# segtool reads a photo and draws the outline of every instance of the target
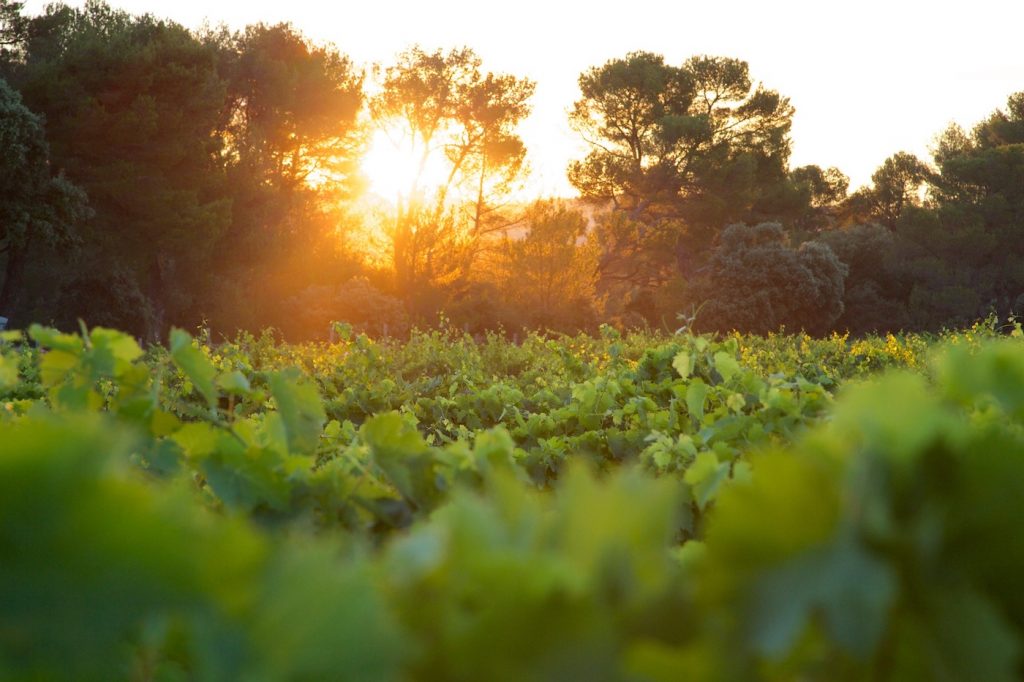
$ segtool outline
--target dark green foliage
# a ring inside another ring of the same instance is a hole
[[[9,59],[13,58],[25,37],[25,30],[27,22],[26,18],[23,14],[24,2],[13,0],[0,0],[0,64]]]
[[[227,228],[232,204],[223,194],[224,173],[218,158],[223,149],[219,134],[226,124],[225,87],[218,73],[215,48],[203,43],[181,26],[146,16],[133,16],[93,1],[80,10],[56,5],[32,20],[24,60],[11,74],[30,107],[46,116],[52,161],[88,193],[95,216],[83,231],[91,269],[118,270],[128,273],[151,303],[153,324],[132,331],[154,338],[166,319],[180,317],[192,304],[189,282],[206,266],[216,237]]]
[[[294,338],[318,338],[326,332],[331,317],[312,319],[323,306],[316,291],[334,291],[361,269],[355,258],[345,253],[346,232],[355,222],[347,215],[348,205],[359,186],[356,164],[362,139],[355,120],[362,105],[362,78],[350,60],[332,47],[315,45],[289,25],[257,25],[235,35],[218,36],[219,72],[226,86],[226,153],[222,159],[226,174],[225,192],[233,204],[229,226],[213,246],[213,266],[201,276],[199,309],[212,326],[232,334],[236,329],[273,325]]]
[[[764,223],[753,227],[740,224],[731,226],[723,232],[719,244],[711,255],[703,288],[705,303],[697,319],[698,327],[705,329],[763,334],[785,328],[821,335],[830,330],[843,311],[844,282],[848,271],[827,245],[810,241],[795,249],[790,246],[782,226],[776,223]]]
[[[612,298],[628,297],[631,286],[648,290],[664,282],[674,270],[691,278],[703,262],[722,227],[732,222],[757,218],[771,212],[770,206],[793,203],[783,197],[791,188],[786,167],[793,107],[778,93],[753,84],[746,61],[721,57],[696,56],[677,67],[666,64],[661,56],[645,52],[635,52],[584,72],[579,78],[581,97],[575,104],[569,120],[592,146],[587,158],[569,165],[569,179],[585,199],[603,203],[639,222],[639,239],[631,239],[634,231],[602,230],[604,253],[599,269]],[[654,270],[649,253],[659,251],[675,257]]]
[[[47,321],[62,329],[74,329],[78,327],[80,318],[96,325],[129,330],[141,337],[156,323],[153,303],[140,287],[134,272],[121,268],[114,268],[110,271],[83,272],[72,278],[48,299],[42,296],[28,314],[40,316],[50,313],[52,317]]]
[[[969,134],[955,125],[944,132],[936,142],[933,167],[904,152],[888,158],[873,176],[873,185],[852,195],[841,209],[845,222],[872,221],[885,229],[864,225],[845,226],[815,238],[829,244],[850,270],[845,298],[846,310],[835,326],[857,333],[901,329],[930,329],[967,324],[993,313],[1002,318],[1021,314],[1024,301],[1024,251],[1021,247],[1024,224],[1024,95],[1011,95],[1005,110],[996,111]]]
[[[843,311],[832,327],[858,335],[910,328],[910,316],[906,307],[908,276],[905,263],[900,260],[900,241],[891,231],[879,224],[866,224],[825,232],[816,239],[829,247],[848,271],[844,284]]]
[[[49,159],[49,150],[41,119],[26,108],[19,95],[0,77],[0,149],[4,150],[0,163],[0,255],[4,263],[4,277],[0,286],[0,314],[10,318],[23,311],[24,276],[31,248],[66,247],[77,239],[76,224],[88,215],[84,193],[61,175],[54,176]]]
[[[31,302],[24,311],[64,325],[81,317],[105,319],[154,340],[172,322],[193,324],[210,315],[218,325],[235,328],[280,317],[287,294],[323,280],[335,285],[357,270],[341,250],[337,232],[346,221],[337,201],[351,196],[358,139],[354,132],[361,101],[361,80],[347,59],[330,49],[314,47],[288,26],[255,26],[238,36],[193,33],[174,23],[115,10],[93,0],[80,9],[55,4],[39,16],[24,19],[21,51],[2,66],[31,109],[45,116],[52,163],[88,193],[95,217],[80,227],[81,248],[69,258],[33,249],[27,273]],[[244,305],[232,293],[243,288],[260,299],[257,284],[277,293],[276,304]],[[101,292],[94,305],[84,294],[85,290]],[[228,307],[245,308],[247,314],[223,314]],[[26,180],[23,192],[38,192]]]
[[[794,204],[794,208],[779,214],[796,213],[794,225],[797,229],[806,233],[815,233],[835,226],[842,211],[841,206],[846,201],[849,187],[849,178],[838,169],[834,167],[823,169],[815,165],[794,168],[789,174],[789,179],[797,195],[791,200]]]

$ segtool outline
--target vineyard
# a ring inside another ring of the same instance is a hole
[[[0,334],[0,678],[18,680],[830,680],[1017,680],[1024,672],[1024,343],[1019,326],[999,329],[991,323],[933,336],[832,337],[622,333],[605,326],[598,336],[530,335],[516,343],[494,334],[476,337],[449,329],[413,333],[407,340],[372,339],[341,325],[332,344],[286,345],[267,335],[219,343],[175,329],[166,347],[141,348],[132,336],[102,327],[70,335],[42,327]]]

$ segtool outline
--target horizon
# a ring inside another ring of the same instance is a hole
[[[888,156],[904,150],[929,160],[928,147],[933,138],[953,122],[969,129],[1024,86],[1024,56],[1014,46],[1012,32],[1024,19],[1024,7],[1000,7],[998,0],[982,0],[972,5],[970,14],[949,11],[959,3],[911,1],[895,7],[873,0],[854,11],[790,1],[782,9],[744,0],[730,17],[744,17],[723,31],[699,29],[718,19],[708,7],[683,5],[662,9],[649,0],[630,5],[634,16],[653,16],[657,21],[641,22],[636,35],[620,32],[609,2],[578,8],[576,3],[549,6],[530,0],[497,21],[465,0],[448,0],[428,6],[400,2],[370,7],[323,7],[307,0],[297,0],[285,6],[265,2],[216,4],[185,0],[169,7],[154,0],[111,1],[112,7],[169,19],[194,29],[205,23],[239,29],[254,23],[290,23],[317,43],[332,42],[360,68],[391,61],[397,53],[416,43],[427,49],[469,46],[481,56],[486,70],[528,77],[538,82],[531,115],[520,127],[532,170],[523,195],[573,197],[577,194],[564,175],[569,161],[585,156],[586,146],[569,125],[566,113],[578,96],[577,77],[585,70],[638,49],[662,54],[674,65],[697,53],[733,57],[748,61],[753,79],[789,98],[794,107],[791,165],[835,166],[851,178],[851,190],[869,183],[871,175]],[[26,12],[40,12],[47,2],[26,2]],[[389,31],[366,30],[387,20],[393,22]],[[828,28],[843,25],[842,35],[832,35]],[[567,25],[579,30],[563,37]],[[802,23],[792,19],[802,9]],[[542,48],[523,52],[523,45]],[[986,31],[975,30],[981,21]]]

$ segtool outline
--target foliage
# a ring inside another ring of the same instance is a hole
[[[571,163],[568,177],[584,198],[606,202],[646,223],[657,223],[657,219],[674,219],[672,248],[682,273],[690,275],[722,226],[757,214],[759,202],[774,197],[788,181],[785,165],[789,147],[788,137],[793,109],[778,93],[753,84],[746,61],[721,57],[695,56],[678,67],[667,65],[661,56],[646,52],[635,52],[584,72],[579,79],[581,94],[569,117],[591,148],[586,159]]]
[[[756,226],[735,225],[725,229],[718,247],[711,254],[703,298],[706,302],[698,318],[698,324],[704,329],[731,330],[753,333],[766,333],[784,327],[805,330],[813,334],[824,334],[843,313],[843,294],[847,268],[826,245],[816,242],[806,242],[796,249],[790,248],[781,224],[764,223]]]
[[[481,59],[470,49],[428,52],[416,45],[398,55],[395,63],[381,70],[381,92],[369,104],[374,121],[396,145],[417,160],[418,165],[400,199],[391,233],[392,258],[399,290],[413,299],[419,289],[465,277],[485,237],[507,223],[500,210],[502,201],[526,172],[526,149],[515,128],[532,111],[529,102],[536,86],[532,81],[507,74],[483,73]],[[444,179],[436,186],[428,186],[424,173],[431,159],[443,159]]]
[[[862,335],[894,329],[910,328],[910,316],[905,303],[908,289],[907,274],[904,270],[905,264],[900,262],[901,246],[897,236],[880,224],[874,223],[823,232],[816,239],[829,247],[848,271],[844,284],[843,312],[832,326],[856,335]]]
[[[82,231],[86,244],[79,256],[88,253],[93,267],[128,270],[152,303],[156,327],[131,330],[157,338],[162,317],[177,314],[190,304],[187,290],[172,286],[173,281],[186,281],[207,264],[215,238],[227,228],[231,205],[220,190],[225,179],[216,159],[221,147],[218,134],[224,124],[224,88],[217,74],[216,52],[180,26],[148,16],[134,16],[91,1],[79,10],[55,4],[31,20],[24,61],[13,68],[11,80],[21,91],[27,105],[46,117],[51,161],[87,193],[95,216]]]
[[[5,272],[0,291],[0,310],[8,317],[19,311],[21,290],[24,285],[24,275],[30,248],[68,246],[77,239],[75,224],[87,215],[86,198],[80,189],[70,183],[61,175],[53,176],[49,162],[49,148],[45,138],[42,120],[25,107],[19,95],[0,77],[0,147],[5,151],[0,166],[0,255],[5,256]]]
[[[835,226],[842,212],[842,206],[848,200],[849,178],[837,168],[833,167],[823,169],[815,165],[809,165],[796,168],[790,171],[789,178],[800,194],[796,204],[807,209],[794,220],[794,224],[799,230],[809,233],[815,233]]]
[[[898,314],[889,327],[928,329],[966,325],[992,312],[1004,318],[1017,312],[1022,302],[1022,257],[1018,237],[1024,216],[1021,181],[1024,166],[1021,95],[1010,96],[1005,110],[998,110],[968,133],[954,125],[937,138],[931,167],[908,154],[900,153],[888,159],[873,177],[873,186],[851,197],[847,205],[853,220],[875,220],[890,230],[888,255],[875,261],[888,261],[894,265],[876,268],[872,293],[859,296],[862,312],[846,318],[851,329],[878,328],[879,319],[889,311],[906,310],[906,314]]]
[[[590,322],[594,317],[593,305],[597,263],[595,241],[587,235],[588,224],[584,216],[564,205],[552,202],[536,202],[527,210],[523,220],[526,230],[524,234],[511,237],[506,235],[490,262],[491,277],[498,283],[501,296],[512,305],[521,309],[521,326],[569,331],[595,326]]]
[[[1014,527],[1024,475],[1024,357],[1019,338],[995,340],[987,327],[949,334],[939,346],[921,336],[848,342],[844,337],[625,337],[605,327],[600,338],[528,339],[520,347],[492,337],[483,343],[435,332],[384,345],[359,335],[334,345],[278,346],[263,338],[212,347],[174,330],[169,349],[142,350],[131,337],[100,327],[78,336],[36,326],[29,332],[40,353],[18,332],[0,335],[0,433],[0,578],[0,668],[5,678],[20,679],[599,679],[867,679],[1017,679],[1024,614],[1019,584],[1024,548]],[[845,379],[868,377],[880,367],[922,367],[845,387],[834,406],[831,395]]]
[[[350,60],[331,46],[316,46],[288,25],[252,25],[237,35],[217,37],[221,77],[225,82],[227,119],[224,161],[232,207],[231,224],[216,246],[220,272],[210,287],[219,288],[225,270],[254,290],[270,279],[282,299],[301,290],[292,281],[310,282],[309,276],[297,276],[313,257],[332,257],[330,245],[339,240],[339,230],[346,224],[344,208],[360,190],[357,163],[363,139],[356,119],[363,104],[362,77]],[[291,260],[300,254],[303,262],[300,267]],[[256,264],[259,274],[250,274]]]
[[[931,172],[927,165],[913,155],[906,152],[900,152],[885,160],[872,176],[872,186],[857,192],[849,198],[849,211],[862,221],[877,221],[891,229],[895,228],[904,212],[909,207],[921,205],[921,191],[931,176]]]
[[[351,279],[337,287],[325,286],[309,287],[287,301],[285,307],[291,311],[290,319],[282,326],[288,338],[315,339],[324,339],[330,336],[331,324],[337,322],[347,323],[356,331],[378,337],[392,335],[402,337],[409,331],[409,318],[401,301],[379,290],[365,277]]]

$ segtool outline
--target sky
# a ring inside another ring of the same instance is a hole
[[[968,128],[1004,104],[1009,93],[1024,90],[1024,50],[1020,38],[1024,19],[1024,0],[739,0],[717,3],[706,0],[521,0],[499,4],[482,0],[339,0],[244,0],[110,0],[112,5],[137,13],[147,12],[198,28],[204,21],[240,28],[250,23],[287,21],[318,42],[331,42],[360,65],[391,62],[395,54],[416,43],[427,49],[469,46],[483,59],[485,69],[528,77],[537,82],[533,113],[521,130],[528,148],[533,174],[529,184],[537,194],[566,196],[573,193],[564,175],[568,161],[585,155],[585,148],[567,122],[566,113],[578,95],[577,79],[582,71],[635,50],[655,51],[675,65],[698,53],[746,59],[754,79],[790,98],[795,108],[791,165],[837,166],[850,177],[854,188],[864,183],[887,156],[903,149],[927,158],[931,140],[953,121]],[[27,2],[29,13],[40,12],[44,2]]]

